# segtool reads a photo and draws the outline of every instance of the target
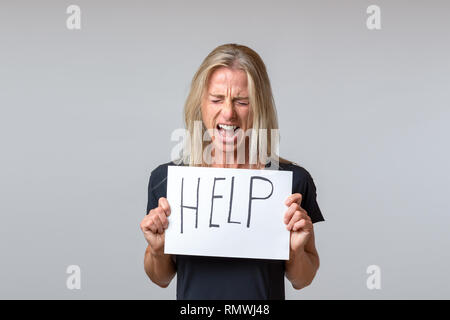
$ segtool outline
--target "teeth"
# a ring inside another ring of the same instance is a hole
[[[226,130],[232,130],[234,131],[237,127],[238,126],[228,125],[219,124],[219,126],[218,124],[219,128]]]

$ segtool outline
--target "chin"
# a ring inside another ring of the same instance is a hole
[[[242,154],[242,158],[244,158],[245,154],[245,150],[239,150],[240,148],[244,148],[246,144],[242,143],[238,144],[234,143],[221,143],[215,142],[213,145],[217,155],[217,153],[221,153],[220,154],[226,153],[226,155],[223,155],[223,160],[225,160],[225,157],[235,159],[235,163],[238,160],[234,158],[237,151],[237,154]],[[226,156],[229,155],[229,157]]]

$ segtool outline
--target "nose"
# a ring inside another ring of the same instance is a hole
[[[226,99],[225,103],[223,105],[221,112],[223,116],[224,119],[229,120],[229,121],[234,119],[235,115],[235,112],[233,104],[229,99]]]

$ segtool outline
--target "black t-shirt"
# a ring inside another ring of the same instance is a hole
[[[204,299],[285,299],[285,289],[284,284],[285,260],[272,260],[237,258],[208,257],[202,256],[176,255],[174,260],[177,272],[177,299],[199,300]],[[280,163],[279,170],[288,170],[293,172],[292,193],[301,193],[303,197],[301,205],[307,212],[313,223],[325,220],[316,201],[316,187],[310,174],[303,168],[294,164],[286,164]],[[147,214],[152,209],[158,206],[158,198],[166,197],[167,185],[167,173],[169,165],[177,165],[170,162],[159,166],[151,172],[148,190],[148,197]]]

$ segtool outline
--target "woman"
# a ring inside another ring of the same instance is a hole
[[[312,178],[306,170],[276,155],[277,141],[271,134],[262,135],[260,129],[274,130],[278,129],[276,113],[270,83],[264,63],[256,52],[242,45],[226,44],[216,48],[207,56],[194,76],[185,106],[185,125],[192,139],[189,139],[180,162],[163,164],[152,171],[149,182],[147,214],[140,225],[148,244],[144,258],[145,271],[152,281],[162,287],[167,287],[177,273],[177,299],[285,299],[284,275],[296,290],[311,284],[319,267],[319,258],[315,245],[313,223],[324,220],[316,200],[316,189]],[[181,255],[173,256],[164,254],[164,231],[168,226],[170,207],[166,197],[167,165],[182,165],[261,169],[274,168],[293,171],[293,186],[292,195],[286,199],[286,210],[283,221],[290,232],[290,257],[288,261],[254,259],[209,257]],[[270,158],[260,152],[264,142]],[[198,144],[198,136],[210,138]],[[200,135],[194,129],[200,127]]]

